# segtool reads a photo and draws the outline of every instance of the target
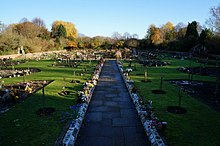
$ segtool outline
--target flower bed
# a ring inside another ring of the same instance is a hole
[[[46,86],[52,82],[54,81],[52,80],[31,80],[31,81],[15,83],[13,84],[4,85],[3,83],[0,83],[0,114],[3,113],[7,112],[8,110],[16,104],[23,101],[29,96],[34,93]]]
[[[152,104],[149,100],[148,108],[145,108],[142,103],[143,99],[139,96],[138,95],[136,91],[134,91],[133,81],[129,79],[128,75],[124,73],[123,66],[121,62],[119,61],[117,61],[118,67],[121,73],[127,88],[129,92],[131,98],[135,106],[137,111],[145,130],[151,144],[151,145],[156,146],[164,146],[166,145],[163,140],[159,134],[157,129],[162,126],[164,125],[165,127],[166,122],[157,122],[158,120],[158,118],[154,116],[154,114],[151,109]]]

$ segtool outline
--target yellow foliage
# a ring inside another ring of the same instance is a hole
[[[163,42],[163,36],[159,28],[157,28],[157,30],[156,28],[151,36],[151,40],[153,44],[159,44]]]
[[[116,47],[120,48],[123,47],[124,43],[124,41],[119,41],[116,43]]]
[[[166,24],[162,26],[162,30],[163,29],[167,31],[171,31],[174,30],[174,26],[172,22],[167,22]]]
[[[52,32],[56,32],[57,29],[59,25],[63,25],[65,27],[67,35],[67,37],[77,38],[78,35],[77,30],[75,27],[75,26],[72,22],[58,21],[54,21],[52,25]]]
[[[68,42],[66,47],[77,48],[78,47],[76,42],[72,41],[70,41]]]

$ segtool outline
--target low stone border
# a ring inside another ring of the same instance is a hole
[[[90,91],[88,96],[87,97],[87,102],[81,104],[78,111],[76,119],[73,119],[70,124],[68,129],[63,139],[62,144],[62,145],[67,146],[73,146],[75,144],[77,137],[78,134],[84,118],[86,114],[87,109],[94,91],[96,85],[92,86],[94,87],[90,87],[89,91]],[[99,70],[94,73],[95,76],[99,78],[99,76],[101,72],[102,67],[104,63],[105,62],[103,62],[99,64]]]
[[[128,79],[127,78],[123,73],[123,65],[119,62],[121,61],[117,61],[118,68],[120,71],[123,78],[125,84],[129,92],[131,98],[135,106],[142,123],[142,125],[143,125],[149,140],[151,144],[151,145],[156,146],[166,146],[166,145],[163,140],[158,133],[156,128],[153,124],[153,120],[148,119],[147,116],[147,110],[142,108],[142,106],[140,102],[141,97],[138,96],[137,93],[132,93],[132,89],[133,87],[130,83],[134,82],[133,81]]]
[[[63,139],[63,145],[66,146],[70,146],[74,145],[78,134],[83,120],[87,110],[88,106],[88,104],[87,103],[83,103],[80,107],[77,115],[77,118],[71,121],[71,123]],[[92,96],[92,91],[91,94]]]

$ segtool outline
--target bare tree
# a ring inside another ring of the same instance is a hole
[[[25,17],[23,18],[18,22],[20,23],[29,22],[29,20]]]
[[[187,27],[187,25],[182,22],[180,22],[174,27],[176,28],[174,28],[176,32],[180,31],[182,29]]]
[[[205,22],[212,28],[213,28],[214,31],[219,32],[220,32],[220,5],[217,7],[212,7],[210,10],[211,15],[210,18]]]
[[[123,35],[123,38],[126,40],[131,38],[131,34],[127,32],[126,31]]]
[[[138,34],[134,33],[136,34],[132,34],[132,38],[138,39],[139,38]]]
[[[3,30],[4,32],[4,30],[6,27],[7,26],[0,21],[0,34]]]
[[[120,33],[116,32],[114,32],[112,36],[112,38],[117,39],[117,40],[122,39],[122,35]]]
[[[37,26],[42,27],[46,27],[44,20],[40,18],[37,17],[33,19],[32,22],[34,24]]]
[[[174,29],[176,34],[176,38],[179,39],[185,38],[184,37],[186,33],[187,27],[184,23],[181,22],[177,24]]]

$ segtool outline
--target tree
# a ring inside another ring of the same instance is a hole
[[[171,22],[167,22],[166,24],[161,27],[161,30],[163,34],[163,38],[164,40],[169,42],[170,41],[174,40],[175,35],[174,34],[174,26]]]
[[[44,27],[45,29],[46,26],[44,20],[40,18],[37,17],[33,19],[32,22],[34,24],[39,27]]]
[[[203,26],[202,27],[198,21],[197,24],[197,30],[198,34],[201,34],[202,30],[204,29]]]
[[[138,34],[135,33],[134,35],[133,33],[131,37],[137,39],[139,38]]]
[[[20,23],[29,22],[29,20],[25,17],[23,18],[18,22]]]
[[[91,48],[96,49],[102,45],[104,41],[105,40],[101,37],[99,36],[95,36],[97,37],[92,38],[91,43]]]
[[[24,37],[31,38],[37,37],[41,32],[41,29],[37,26],[35,25],[31,22],[24,22],[22,23],[16,24],[14,27],[14,31],[18,33],[19,35],[23,35]]]
[[[76,40],[77,43],[78,41],[78,48],[82,48],[80,49],[84,48],[88,48],[91,47],[91,38],[86,36],[84,37],[78,37]]]
[[[56,39],[58,37],[59,38],[63,37],[64,39],[67,35],[67,33],[65,27],[61,24],[60,24],[57,29],[56,34],[55,32]]]
[[[105,37],[101,47],[104,49],[111,49],[113,45],[115,40],[109,37]]]
[[[186,33],[187,28],[185,24],[181,22],[177,24],[174,29],[175,31],[175,35],[176,39],[180,40],[184,38]]]
[[[206,39],[206,46],[208,49],[210,54],[211,53],[216,54],[220,54],[220,36],[216,35],[210,38]]]
[[[77,47],[81,49],[85,47],[83,46],[85,46],[83,41],[78,41],[77,46]]]
[[[196,21],[194,21],[188,24],[185,37],[194,36],[192,37],[198,38],[199,36],[197,29],[197,25],[198,26]]]
[[[112,38],[117,39],[115,40],[119,40],[123,38],[122,37],[120,33],[116,32],[114,32],[112,36]]]
[[[13,25],[9,25],[0,35],[0,53],[3,52],[11,52],[15,53],[17,49],[17,48],[21,46],[21,44],[23,44],[24,37],[23,37],[19,35],[13,31]]]
[[[143,39],[139,40],[139,48],[142,49],[146,49],[147,47],[148,45],[149,47],[148,41],[146,39]]]
[[[220,32],[220,5],[217,7],[212,7],[210,10],[211,16],[210,17],[206,22],[210,27],[214,29],[214,31],[219,32]]]
[[[59,47],[63,48],[63,45],[66,40],[65,39],[66,35],[67,35],[65,27],[61,24],[57,27],[56,33],[55,31],[56,42],[58,43]]]
[[[160,29],[158,28],[156,28],[153,33],[152,35],[151,33],[150,39],[152,44],[157,45],[162,43],[163,41],[163,35]]]
[[[0,20],[0,33],[5,30],[6,26],[7,25],[3,24]]]
[[[31,22],[27,21],[27,19],[23,19],[21,22],[21,23],[16,24],[12,24],[5,28],[5,30],[1,33],[0,34],[0,50],[4,52],[15,53],[17,53],[17,49],[23,46],[25,50],[25,52],[33,52],[48,51],[51,49],[50,48],[54,47],[54,40],[50,40],[49,34],[50,36],[50,34],[45,27],[41,26],[41,27]]]
[[[213,35],[211,31],[212,30],[205,28],[207,29],[202,30],[202,31],[199,37],[199,42],[203,45],[205,45],[205,41],[208,39],[210,39]]]
[[[50,38],[50,33],[46,28],[42,27],[40,29],[40,34],[37,36],[43,39],[49,40]]]
[[[188,51],[196,45],[197,45],[199,37],[199,35],[197,29],[198,27],[196,26],[198,26],[196,21],[194,21],[188,24],[184,40],[183,41],[183,51]]]
[[[76,29],[74,24],[70,22],[60,21],[54,21],[52,25],[52,37],[56,37],[56,34],[59,26],[61,25],[65,28],[66,32],[66,37],[68,37],[72,39],[73,38],[77,38],[78,36],[77,29]]]
[[[163,35],[161,30],[159,30],[161,29],[157,27],[153,24],[151,24],[148,29],[147,32],[147,37],[146,35],[147,39],[148,41],[149,39],[150,44],[157,45],[162,43],[163,41]]]
[[[124,43],[125,46],[129,48],[138,48],[139,44],[140,44],[138,40],[133,38],[126,40]]]
[[[152,24],[148,27],[147,32],[146,39],[149,39],[150,41],[151,34],[152,36],[155,30],[156,30],[156,26],[153,24]]]
[[[131,38],[131,37],[130,33],[126,32],[123,34],[123,39],[125,39],[126,40]]]
[[[119,40],[115,42],[115,46],[119,49],[124,47],[124,41],[120,40]]]
[[[49,40],[50,36],[50,32],[47,30],[46,25],[43,19],[37,17],[33,19],[32,22],[32,23],[40,29],[40,34],[37,36],[43,39],[45,39]]]
[[[69,41],[69,43],[68,41],[65,48],[69,51],[71,51],[73,49],[79,48],[78,47],[77,43],[73,41]]]

